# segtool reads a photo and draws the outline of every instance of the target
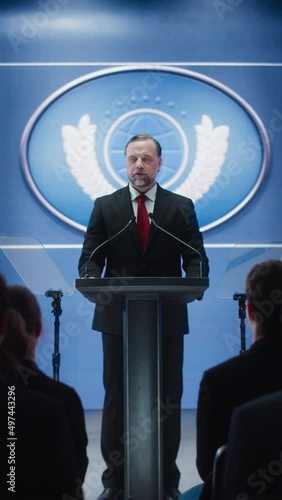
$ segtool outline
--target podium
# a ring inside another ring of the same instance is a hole
[[[76,288],[89,300],[96,303],[96,307],[101,307],[110,302],[122,302],[123,306],[124,385],[124,402],[125,416],[123,440],[125,447],[125,500],[163,500],[162,427],[163,416],[162,387],[162,336],[161,313],[163,300],[171,302],[184,303],[191,302],[200,297],[208,287],[209,283],[208,278],[140,277],[111,277],[113,278],[83,279],[76,279]]]

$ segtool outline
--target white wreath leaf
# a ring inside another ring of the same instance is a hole
[[[214,127],[211,118],[206,115],[202,115],[201,124],[195,125],[197,148],[194,163],[190,173],[186,180],[175,190],[175,193],[190,197],[195,202],[203,197],[209,190],[219,175],[223,166],[228,148],[229,127],[225,125]]]
[[[70,167],[70,171],[77,183],[90,198],[94,200],[99,196],[112,193],[115,189],[107,180],[102,172],[97,159],[95,147],[95,135],[97,127],[95,124],[91,124],[89,115],[85,114],[80,119],[77,127],[66,125],[62,126],[63,148],[65,153],[66,163]]]

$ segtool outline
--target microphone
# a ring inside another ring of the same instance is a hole
[[[168,231],[163,228],[156,223],[153,217],[153,215],[152,213],[148,213],[148,215],[152,222],[155,226],[156,227],[168,235],[187,247],[195,252],[199,255],[200,259],[200,276],[202,279],[203,275],[203,258],[200,252],[195,248],[191,246],[187,243]]]
[[[88,266],[94,254],[102,247],[113,239],[120,235],[123,231],[125,231],[128,227],[128,226],[137,218],[133,215],[129,220],[127,224],[119,231],[109,238],[96,247],[91,253],[89,258],[88,259],[85,268],[85,273],[83,276],[83,278],[89,278],[88,271]]]

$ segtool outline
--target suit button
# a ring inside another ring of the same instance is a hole
[[[144,269],[146,268],[146,264],[142,264],[141,268],[142,266],[142,269]]]

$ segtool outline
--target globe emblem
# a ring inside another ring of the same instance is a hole
[[[54,215],[64,222],[85,232],[94,200],[128,184],[124,152],[124,146],[133,135],[146,133],[156,137],[162,147],[163,164],[157,179],[161,186],[177,194],[191,198],[197,211],[201,230],[206,231],[223,223],[240,211],[252,198],[261,184],[269,164],[270,148],[267,131],[253,108],[230,88],[217,81],[203,75],[179,68],[164,66],[139,65],[105,69],[81,77],[58,89],[39,106],[26,125],[21,142],[21,158],[23,170],[29,186],[40,202]],[[245,164],[248,148],[240,148],[247,141],[256,145],[256,154],[248,158],[248,169]],[[141,80],[149,86],[148,96],[145,92],[137,98],[134,93],[139,88]],[[120,95],[119,89],[128,89],[127,93]],[[46,129],[48,129],[48,142],[46,138]],[[235,173],[237,166],[240,176]]]
[[[167,189],[179,179],[187,165],[188,159],[188,143],[186,135],[178,122],[169,115],[161,111],[150,109],[139,109],[126,113],[113,123],[106,136],[104,146],[104,156],[106,167],[111,177],[115,180],[119,187],[126,185],[128,181],[126,173],[124,153],[125,146],[132,136],[139,134],[147,134],[151,135],[159,141],[162,147],[162,155],[163,159],[162,170],[162,186]]]

